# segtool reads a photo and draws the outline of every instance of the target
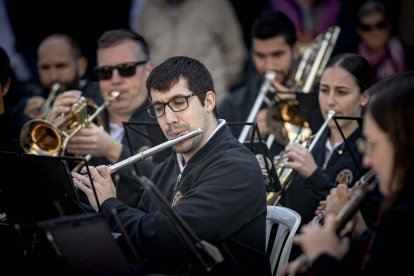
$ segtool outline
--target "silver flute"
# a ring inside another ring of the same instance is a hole
[[[349,192],[352,193],[358,190],[360,190],[365,189],[365,185],[366,187],[376,175],[376,174],[372,169],[365,173],[350,189],[349,187]],[[324,219],[326,215],[326,210],[323,210],[322,212],[313,218],[312,223],[317,223],[322,225],[324,221]],[[345,208],[344,208],[340,210],[342,211],[347,209]]]
[[[352,192],[349,199],[336,215],[337,224],[335,229],[337,234],[340,235],[340,232],[353,217],[361,205],[364,199],[375,189],[378,184],[376,177],[376,174],[372,168],[367,173],[362,176],[354,185],[351,189]],[[308,257],[303,253],[293,261],[290,267],[289,267],[287,275],[289,276],[298,275],[298,274],[308,272],[309,268]],[[315,223],[323,224],[322,217],[317,221],[312,221]],[[324,219],[325,214],[324,212],[323,219]]]
[[[108,166],[110,173],[114,173],[115,172],[121,168],[132,163],[146,158],[158,153],[159,152],[182,142],[186,140],[201,134],[203,132],[201,128],[197,128],[197,129],[171,140],[165,142],[153,147],[149,149],[136,154],[115,164],[111,165]]]

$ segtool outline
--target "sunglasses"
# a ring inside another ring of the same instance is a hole
[[[386,28],[387,26],[387,22],[384,20],[374,24],[370,25],[361,23],[358,24],[359,28],[363,31],[368,32],[366,31],[371,31],[375,29],[382,30]]]
[[[95,73],[98,80],[108,80],[112,78],[112,74],[115,69],[117,70],[121,77],[130,77],[135,75],[137,66],[139,66],[147,63],[149,61],[145,60],[144,61],[132,62],[125,63],[116,65],[117,66],[107,66],[95,67]]]

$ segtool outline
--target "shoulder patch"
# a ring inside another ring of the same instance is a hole
[[[176,205],[182,197],[183,196],[181,192],[179,191],[177,191],[173,199],[172,206],[172,207]]]
[[[352,182],[353,178],[353,174],[351,170],[349,169],[343,169],[343,170],[339,172],[339,173],[336,177],[335,183],[336,185],[341,184],[346,184],[349,186]]]

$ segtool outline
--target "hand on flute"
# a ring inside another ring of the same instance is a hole
[[[116,197],[116,189],[112,181],[111,175],[109,170],[107,166],[103,165],[98,167],[88,166],[94,187],[93,189],[91,182],[88,175],[84,173],[86,173],[86,168],[83,168],[80,174],[76,172],[72,172],[72,175],[75,186],[85,193],[93,209],[97,212],[99,211],[99,205],[107,199],[112,197]],[[95,188],[96,192],[96,198],[94,192]],[[97,196],[98,201],[99,202],[95,201]]]
[[[304,225],[301,229],[300,234],[296,235],[294,239],[294,243],[300,245],[308,260],[310,264],[318,257],[322,254],[327,254],[339,260],[343,258],[349,249],[349,245],[348,238],[339,238],[336,232],[337,226],[337,222],[334,216],[330,214],[328,214],[325,219],[325,223],[323,226],[318,224],[311,223]]]

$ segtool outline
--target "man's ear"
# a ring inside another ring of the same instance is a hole
[[[88,61],[86,57],[80,57],[77,62],[78,70],[80,78],[82,78],[85,74],[87,69],[88,63]]]
[[[205,102],[205,106],[207,109],[207,111],[212,111],[216,105],[216,96],[214,92],[210,90],[206,92]]]
[[[300,52],[304,49],[301,49],[301,44],[296,41],[292,48],[291,47],[293,58],[294,60],[298,60],[302,56],[302,52]]]
[[[9,77],[4,83],[3,85],[0,85],[0,114],[1,116],[4,112],[4,101],[3,97],[8,93],[10,87],[11,81],[11,80]]]
[[[154,67],[154,64],[150,61],[149,61],[145,64],[146,76],[147,78],[153,69]]]

